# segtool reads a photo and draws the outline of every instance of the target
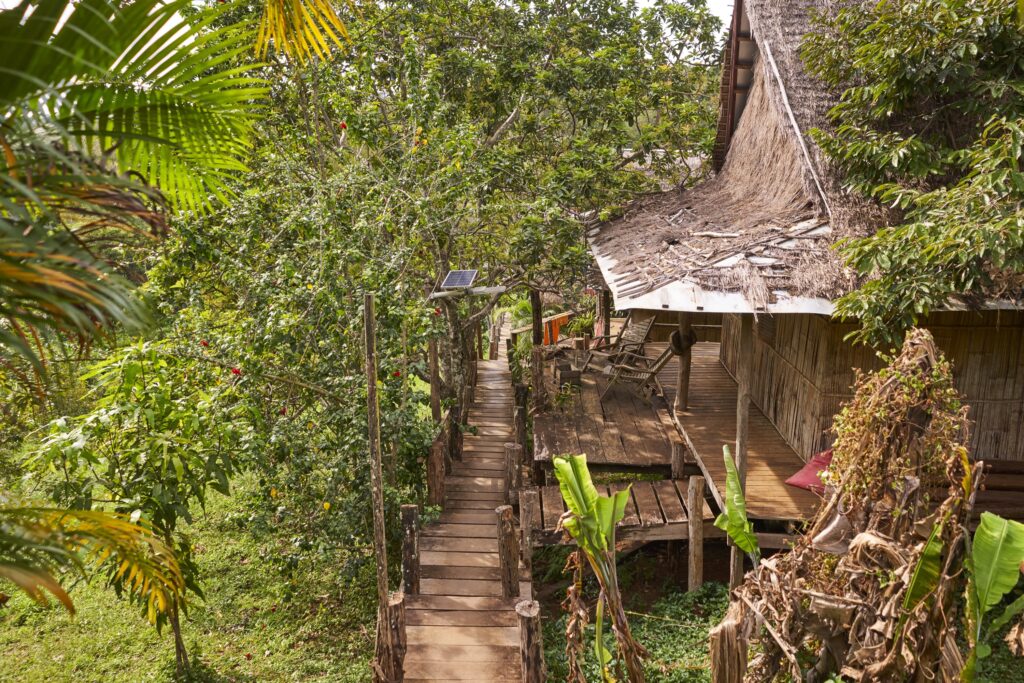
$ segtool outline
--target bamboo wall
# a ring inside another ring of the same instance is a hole
[[[851,344],[843,339],[854,327],[833,322],[827,316],[809,315],[759,316],[754,335],[754,374],[751,390],[751,398],[775,425],[792,448],[805,459],[832,444],[832,418],[851,397],[857,369],[868,371],[882,366],[873,350]],[[983,312],[949,312],[933,314],[925,323],[952,364],[957,388],[964,394],[972,423],[971,449],[975,456],[1003,460],[1024,460],[1024,312],[987,311]],[[736,366],[738,316],[725,316],[722,329],[722,360],[731,372]]]

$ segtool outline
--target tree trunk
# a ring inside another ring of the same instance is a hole
[[[540,290],[530,289],[529,296],[531,305],[532,319],[532,340],[534,346],[541,346],[544,342],[543,313]]]

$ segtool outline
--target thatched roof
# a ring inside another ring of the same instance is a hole
[[[827,163],[807,131],[828,126],[826,114],[837,97],[805,71],[799,53],[803,36],[810,30],[812,11],[830,3],[807,0],[737,0],[724,69],[718,151],[720,170],[714,179],[687,190],[672,190],[638,199],[617,219],[600,224],[589,233],[592,250],[619,308],[721,311],[831,312],[831,299],[854,285],[851,274],[842,267],[830,245],[839,237],[866,230],[865,206],[842,192],[840,177]]]

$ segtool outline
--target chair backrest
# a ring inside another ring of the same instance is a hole
[[[634,311],[630,314],[629,324],[620,332],[619,341],[620,346],[624,344],[634,345],[643,344],[646,340],[655,322],[655,314],[644,314],[638,315],[638,312]]]
[[[669,345],[654,361],[649,367],[649,371],[653,374],[658,374],[667,364],[675,354]]]

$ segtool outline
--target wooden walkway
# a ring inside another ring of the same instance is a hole
[[[496,360],[479,362],[475,398],[468,415],[468,422],[477,432],[464,434],[463,460],[454,463],[446,482],[446,501],[439,521],[424,528],[419,539],[421,578],[419,595],[406,596],[407,642],[405,682],[448,681],[509,682],[522,680],[521,636],[514,604],[531,596],[531,585],[527,571],[520,566],[520,598],[502,599],[495,508],[505,503],[504,443],[512,441],[512,386],[506,358]]]
[[[680,540],[689,538],[688,523],[691,515],[687,499],[688,479],[679,480],[637,481],[633,483],[624,518],[617,527],[616,536],[618,540],[628,541]],[[540,513],[532,515],[534,520],[532,538],[534,545],[547,545],[563,543],[563,533],[555,530],[560,516],[566,511],[558,486],[546,486],[539,489]],[[705,500],[702,513],[704,538],[719,537],[723,534],[713,526],[714,514]],[[625,482],[611,485],[596,485],[600,494],[609,495],[626,487]]]
[[[692,357],[688,409],[676,415],[676,420],[692,452],[705,475],[716,501],[722,507],[725,488],[725,469],[722,453],[723,443],[735,448],[737,384],[719,360],[719,343],[701,342],[694,346]],[[785,480],[803,467],[804,462],[784,440],[771,422],[754,404],[749,411],[746,501],[748,515],[753,519],[776,520],[806,520],[814,515],[821,499],[811,492],[785,484]],[[666,368],[663,384],[676,372],[674,359],[671,370]],[[646,350],[648,355],[658,352],[658,345],[650,344]],[[674,386],[674,378],[665,386]]]

